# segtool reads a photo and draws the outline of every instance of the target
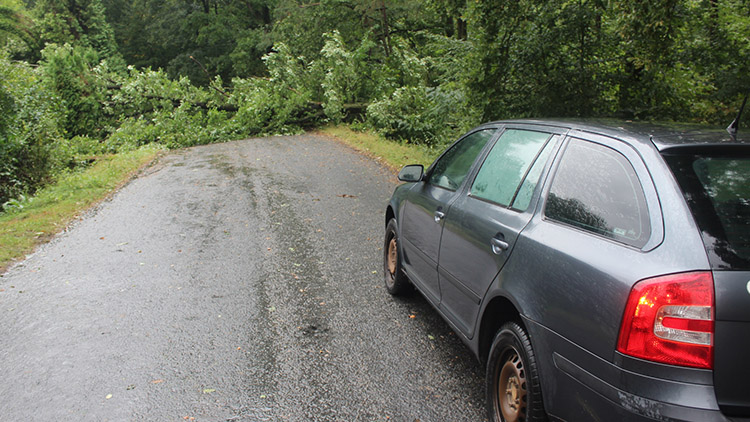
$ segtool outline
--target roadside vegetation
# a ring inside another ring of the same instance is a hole
[[[82,171],[70,172],[59,176],[56,182],[41,189],[32,197],[22,196],[6,203],[4,213],[0,215],[0,276],[13,261],[33,251],[36,246],[47,241],[57,233],[66,228],[69,223],[83,212],[101,201],[117,188],[127,181],[140,169],[154,160],[162,149],[150,146],[116,155],[110,155],[99,158],[96,163]]]
[[[403,142],[394,142],[370,130],[362,131],[357,131],[346,125],[329,125],[321,128],[319,132],[332,137],[353,148],[377,160],[382,164],[388,167],[396,173],[404,166],[410,164],[421,164],[426,167],[430,165],[441,152],[442,148],[431,147]]]
[[[53,187],[134,154],[153,154],[154,148],[178,148],[268,134],[296,133],[317,129],[350,141],[353,145],[396,168],[411,162],[429,163],[437,152],[467,129],[485,121],[514,117],[610,117],[729,124],[750,85],[750,8],[749,0],[552,1],[426,0],[3,0],[0,4],[0,212],[3,223],[23,217]],[[43,239],[49,228],[27,229]],[[3,255],[9,249],[10,235],[1,241]]]

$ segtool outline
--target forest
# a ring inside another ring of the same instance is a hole
[[[750,0],[273,0],[0,0],[0,202],[6,210],[57,176],[84,168],[98,156],[120,153],[155,144],[176,148],[266,134],[294,133],[326,124],[347,124],[357,129],[374,131],[393,141],[441,147],[472,126],[490,120],[527,117],[604,117],[728,125],[750,87]]]

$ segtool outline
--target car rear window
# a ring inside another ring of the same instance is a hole
[[[750,270],[750,155],[741,155],[734,153],[730,155],[694,154],[678,154],[670,153],[665,158],[682,189],[685,198],[702,233],[702,237],[713,269],[721,269]]]

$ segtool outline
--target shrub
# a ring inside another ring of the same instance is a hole
[[[54,145],[52,156],[53,168],[60,169],[74,169],[87,166],[93,162],[96,156],[100,155],[106,152],[104,142],[84,136],[77,136],[70,139],[60,139]]]
[[[436,136],[436,127],[427,114],[431,106],[427,96],[427,89],[423,86],[399,87],[391,96],[372,103],[367,109],[367,116],[372,126],[388,138],[405,140],[415,143],[431,144],[435,142]]]
[[[393,94],[372,103],[367,109],[367,116],[370,126],[388,138],[406,141],[412,143],[432,146],[449,142],[462,132],[475,124],[476,118],[460,111],[466,109],[463,97],[459,91],[445,91],[438,88],[429,88],[422,85],[401,87],[395,90]]]
[[[55,141],[61,138],[60,122],[62,121],[63,110],[57,97],[40,83],[39,74],[27,64],[13,63],[0,55],[0,73],[3,77],[0,81],[0,205],[23,194],[32,192],[46,180],[55,167],[54,153],[55,149]]]
[[[65,117],[63,121],[63,128],[69,136],[82,136],[103,137],[102,131],[104,116],[102,104],[104,99],[104,88],[103,83],[93,72],[94,67],[99,64],[98,55],[93,49],[78,46],[49,44],[42,52],[41,68],[44,84],[62,100],[65,107]]]

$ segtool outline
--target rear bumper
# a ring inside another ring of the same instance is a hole
[[[572,422],[587,421],[654,421],[677,422],[750,422],[750,418],[728,417],[721,413],[714,392],[712,371],[657,364],[616,354],[614,362],[609,362],[583,349],[544,327],[526,320],[536,355],[542,381],[544,403],[547,411],[553,419]]]
[[[571,389],[581,390],[580,396],[588,406],[592,420],[653,421],[727,422],[731,420],[721,414],[715,401],[712,387],[698,384],[679,383],[672,381],[650,378],[646,381],[652,385],[648,390],[662,389],[664,393],[662,399],[672,398],[678,402],[657,400],[624,390],[606,382],[556,353],[553,357],[555,366],[567,380],[566,384],[572,384]],[[623,374],[623,379],[631,378],[637,374]],[[692,401],[694,406],[686,405]],[[611,417],[618,414],[617,418]]]

